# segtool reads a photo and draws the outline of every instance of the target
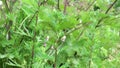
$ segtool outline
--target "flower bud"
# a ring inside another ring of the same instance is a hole
[[[54,46],[51,46],[51,49],[54,49]]]
[[[63,36],[61,39],[61,41],[65,42],[66,38],[66,36]]]
[[[47,36],[46,39],[47,42],[49,40],[49,36]]]
[[[82,23],[82,20],[80,18],[79,23]]]

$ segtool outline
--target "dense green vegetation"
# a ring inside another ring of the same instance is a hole
[[[0,68],[120,68],[120,0],[0,0]]]

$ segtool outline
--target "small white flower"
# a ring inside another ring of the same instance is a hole
[[[66,36],[63,36],[61,39],[61,41],[65,42],[66,38]]]
[[[46,39],[47,42],[49,40],[49,36],[47,36]]]
[[[80,18],[79,23],[82,23],[82,20]]]
[[[51,49],[54,49],[54,46],[51,46]]]

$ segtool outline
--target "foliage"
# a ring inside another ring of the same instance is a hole
[[[120,6],[120,0],[116,0],[117,1],[114,5],[114,0],[3,0],[0,2],[4,3],[0,6],[0,61],[0,68],[119,68],[120,66],[120,62],[119,60],[120,54],[119,50],[120,46],[120,22],[119,24],[120,18],[120,10],[119,12]],[[113,4],[113,5],[112,7],[111,4]]]

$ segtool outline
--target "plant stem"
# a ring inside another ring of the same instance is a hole
[[[115,0],[108,8],[105,13],[106,15],[110,10],[113,6],[114,6],[117,1],[118,0]],[[99,27],[99,25],[104,19],[104,17],[100,19],[95,27],[95,28]]]
[[[60,10],[60,6],[59,8],[60,4],[60,1],[58,0],[57,7],[58,10]]]
[[[29,22],[28,21],[28,26],[29,26],[35,16],[38,12],[37,10],[31,18]]]
[[[35,27],[34,32],[33,41],[32,50],[32,54],[30,55],[32,55],[31,59],[32,57],[31,64],[31,68],[32,68],[34,57],[35,51],[34,50],[35,46],[34,41],[35,43],[36,34],[37,32]],[[38,20],[38,14],[36,14],[36,21],[35,25],[37,26]]]
[[[64,0],[64,9],[63,13],[66,14],[66,9],[68,4],[68,0]]]
[[[97,0],[95,0],[87,7],[86,11],[88,11],[95,2]]]
[[[113,6],[117,1],[118,0],[115,0],[106,11],[105,14],[107,14]]]
[[[5,26],[7,34],[6,35],[6,39],[9,40],[11,39],[11,34],[10,29],[13,23],[13,21],[11,20],[9,20],[8,23],[6,21]],[[5,2],[5,6],[7,11],[5,12],[10,13],[11,13],[11,11],[8,5],[7,0],[3,1]]]
[[[57,48],[55,48],[55,57],[54,68],[57,68]]]

